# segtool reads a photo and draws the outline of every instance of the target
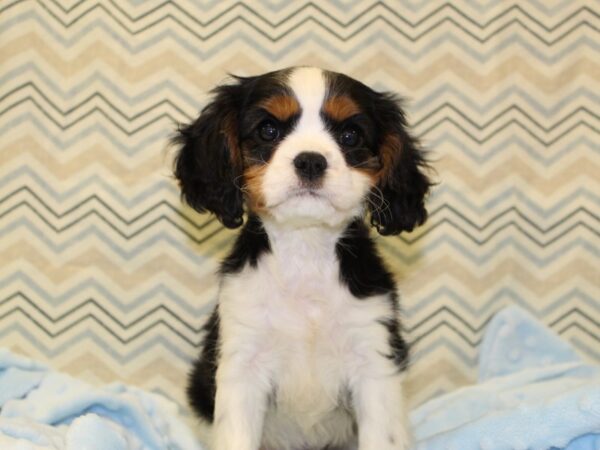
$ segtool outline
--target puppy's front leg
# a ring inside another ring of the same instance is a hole
[[[249,370],[244,372],[240,366],[236,367],[236,363],[231,361],[220,366],[217,375],[217,389],[215,403],[215,415],[213,429],[213,450],[258,450],[261,443],[264,418],[268,395],[268,389],[260,375]]]
[[[403,375],[398,373],[388,375],[372,376],[368,375],[359,380],[354,390],[354,398],[358,424],[359,442],[359,450],[406,450],[410,447],[411,441],[407,425],[407,415],[402,386]]]

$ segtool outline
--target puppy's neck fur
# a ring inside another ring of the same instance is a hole
[[[335,257],[335,248],[337,243],[350,222],[333,227],[324,225],[318,225],[298,226],[287,224],[282,224],[265,218],[261,218],[265,230],[268,236],[272,253],[277,258],[279,262],[285,265],[295,261],[305,264],[315,260],[328,260]]]
[[[334,282],[339,279],[339,265],[336,252],[337,245],[346,228],[346,225],[335,227],[321,226],[293,226],[276,223],[267,219],[263,223],[269,241],[272,257],[264,260],[269,270],[284,290],[302,292],[315,291],[315,295],[327,284]]]

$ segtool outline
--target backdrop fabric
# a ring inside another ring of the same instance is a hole
[[[200,330],[217,297],[216,267],[236,236],[210,216],[198,214],[182,205],[171,172],[172,148],[168,145],[177,123],[190,121],[207,102],[209,89],[227,79],[227,74],[250,75],[292,65],[315,65],[349,74],[380,90],[390,90],[404,96],[410,122],[430,152],[438,183],[428,201],[429,222],[411,234],[376,239],[400,284],[404,321],[414,352],[407,383],[411,405],[476,381],[481,334],[493,314],[508,305],[519,305],[565,339],[588,361],[600,362],[600,116],[600,4],[595,1],[538,0],[388,1],[337,0],[314,2],[284,0],[218,1],[9,0],[0,3],[0,346],[92,383],[121,382],[164,394],[182,405],[188,364],[199,352]]]

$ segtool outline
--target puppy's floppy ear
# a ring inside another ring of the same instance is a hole
[[[370,194],[369,206],[371,214],[371,224],[376,227],[379,233],[383,235],[397,234],[403,231],[411,231],[426,220],[425,198],[432,184],[425,173],[428,167],[424,152],[421,148],[419,143],[408,131],[405,115],[401,108],[397,98],[390,94],[385,93],[380,95],[375,107],[381,121],[382,140],[379,151],[381,169],[377,175],[377,184]]]
[[[214,98],[201,112],[200,116],[192,123],[180,127],[173,141],[180,148],[174,163],[174,174],[179,182],[183,199],[198,212],[212,212],[228,228],[238,228],[243,222],[243,196],[237,182],[242,172],[242,158],[239,146],[238,125],[238,113],[241,100],[241,84],[237,84],[218,86],[213,92]]]

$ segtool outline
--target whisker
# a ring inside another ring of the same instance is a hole
[[[375,197],[380,200],[380,204],[375,204],[370,195],[367,197],[367,201],[373,206],[374,210],[373,212],[377,213],[381,217],[387,220],[388,218],[391,222],[392,217],[390,205],[383,195],[381,191],[377,186],[373,186],[373,190],[372,192]]]
[[[235,187],[241,190],[242,190],[242,185],[241,187],[238,183],[238,180],[241,178],[243,178],[243,175],[239,175],[233,179],[233,183]]]
[[[370,159],[354,165],[353,164],[352,168],[361,168],[365,167],[372,168],[377,168],[378,166],[377,161],[373,159]]]
[[[253,162],[261,164],[267,164],[267,163],[263,158],[259,159],[250,157],[246,157],[246,160],[250,162]]]

